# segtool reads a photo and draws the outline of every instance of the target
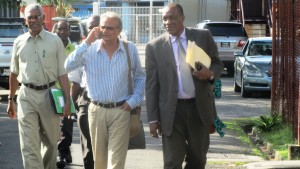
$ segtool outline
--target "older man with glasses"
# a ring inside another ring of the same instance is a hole
[[[78,118],[78,125],[80,129],[80,140],[82,152],[83,164],[83,168],[86,169],[94,169],[94,164],[92,148],[90,135],[89,131],[88,114],[88,107],[90,103],[90,99],[87,97],[87,93],[85,79],[85,75],[83,71],[83,68],[80,68],[73,71],[68,74],[69,79],[72,83],[72,89],[71,93],[72,99],[77,102],[76,103],[78,110],[77,114]],[[98,15],[94,15],[89,18],[86,25],[88,32],[88,33],[95,27],[99,27],[100,21],[100,16]]]
[[[106,12],[100,16],[100,27],[93,28],[84,42],[79,45],[76,49],[67,59],[65,63],[66,69],[70,71],[78,68],[83,67],[86,75],[86,88],[88,96],[91,100],[88,110],[88,115],[89,129],[91,136],[91,140],[94,159],[94,168],[99,169],[124,169],[129,140],[130,118],[130,111],[141,104],[143,100],[145,78],[145,74],[141,66],[136,46],[130,42],[126,42],[128,46],[131,64],[131,70],[128,65],[126,50],[124,46],[125,42],[118,38],[122,30],[122,21],[119,15],[113,12]],[[132,74],[133,86],[133,94],[129,93],[129,84],[128,73]],[[102,39],[98,40],[100,34]]]
[[[64,46],[60,38],[57,36],[44,30],[43,25],[45,17],[42,7],[36,4],[29,4],[25,10],[25,21],[30,31],[18,37],[14,42],[11,65],[9,101],[7,111],[10,118],[13,119],[17,117],[17,112],[15,111],[13,98],[20,82],[22,84],[19,91],[17,100],[18,104],[18,122],[19,128],[20,144],[24,168],[29,169],[56,169],[57,147],[57,142],[60,137],[59,126],[60,116],[55,113],[50,101],[49,88],[53,88],[56,81],[59,81],[63,92],[65,104],[63,111],[65,116],[70,115],[70,93],[67,72],[63,65],[66,58]]]

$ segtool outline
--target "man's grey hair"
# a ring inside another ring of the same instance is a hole
[[[27,6],[26,7],[24,13],[25,17],[27,17],[29,12],[35,9],[38,9],[41,15],[44,15],[44,13],[43,9],[41,5],[34,3],[32,3]]]
[[[121,30],[122,28],[122,20],[119,14],[118,14],[114,12],[109,11],[107,12],[106,12],[102,14],[101,13],[100,20],[100,21],[105,19],[108,18],[112,18],[116,19],[119,24],[118,28],[119,27]]]

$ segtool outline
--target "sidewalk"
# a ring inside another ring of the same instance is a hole
[[[235,167],[235,163],[247,162],[245,163],[263,161],[260,157],[250,155],[251,149],[249,146],[242,143],[233,135],[226,131],[226,135],[223,139],[216,134],[211,135],[211,144],[208,155],[208,163],[207,168],[226,168],[230,167],[237,168],[246,168],[244,167]],[[17,120],[11,120],[8,118],[5,110],[7,104],[1,103],[0,114],[0,142],[4,145],[0,145],[0,169],[22,169],[22,162],[19,144]],[[141,118],[144,124],[147,148],[144,150],[129,150],[128,152],[125,169],[163,169],[163,160],[161,146],[161,138],[158,139],[150,137],[149,133],[149,129],[147,124],[145,104],[142,104],[142,114]],[[73,163],[65,168],[67,169],[81,169],[82,167],[81,149],[79,141],[79,129],[76,123],[74,125],[73,142],[71,148],[73,159]]]
[[[211,145],[207,156],[208,160],[206,169],[228,169],[226,168],[248,169],[285,168],[285,169],[292,168],[296,168],[300,169],[300,161],[266,161],[260,157],[251,155],[252,147],[241,142],[237,136],[225,129],[226,134],[224,138],[222,138],[217,134],[211,134]],[[10,120],[6,113],[7,102],[0,102],[0,169],[23,169],[22,160],[20,152],[17,120]],[[158,139],[150,137],[146,114],[146,109],[145,104],[143,102],[141,120],[143,120],[146,139],[146,150],[130,150],[128,151],[125,169],[163,169],[163,162],[161,138]],[[65,168],[67,169],[82,169],[82,165],[81,150],[79,138],[79,129],[76,123],[74,124],[73,141],[71,148],[73,159],[73,163]],[[227,120],[233,117],[228,112],[221,118],[224,119],[228,116]],[[225,107],[219,107],[223,104],[220,103],[216,105],[224,111],[225,111]],[[0,95],[4,92],[0,91]],[[226,88],[223,89],[226,93]]]

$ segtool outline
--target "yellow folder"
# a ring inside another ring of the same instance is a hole
[[[206,67],[209,68],[211,63],[211,59],[202,48],[198,47],[195,43],[196,42],[188,41],[188,43],[186,53],[186,61],[189,65],[195,69],[195,62],[199,61],[202,64]]]

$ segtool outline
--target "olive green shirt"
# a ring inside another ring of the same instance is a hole
[[[43,29],[37,37],[32,37],[30,33],[28,32],[18,37],[14,42],[11,64],[10,68],[11,72],[18,75],[17,79],[21,83],[30,83],[36,85],[43,85],[58,80],[58,77],[64,75],[68,73],[64,67],[64,62],[67,58],[64,46],[60,38],[54,34],[47,31]]]

